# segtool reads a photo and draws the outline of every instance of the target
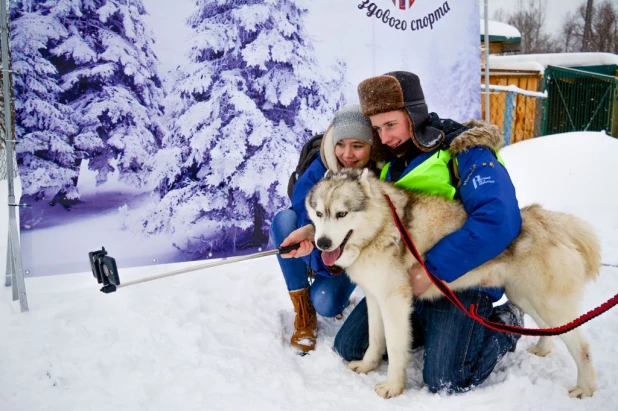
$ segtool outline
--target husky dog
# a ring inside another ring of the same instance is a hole
[[[406,272],[417,262],[401,240],[385,195],[389,196],[422,257],[443,237],[462,227],[468,216],[460,203],[435,196],[429,196],[398,188],[371,175],[368,170],[345,169],[337,173],[329,173],[311,190],[306,199],[308,213],[315,226],[316,245],[322,252],[323,261],[328,265],[344,268],[352,281],[360,285],[366,295],[369,323],[369,346],[362,360],[349,362],[348,366],[356,372],[367,373],[377,368],[386,349],[389,361],[386,382],[376,385],[376,392],[385,399],[403,393],[411,344],[411,325],[409,319],[412,309],[413,292]],[[545,210],[538,205],[521,208],[522,225],[520,234],[503,253],[449,284],[454,291],[474,287],[504,287],[507,297],[535,320],[539,327],[555,327],[568,323],[578,316],[584,285],[597,277],[601,265],[600,244],[589,225],[572,215]],[[571,397],[590,397],[595,390],[595,376],[591,362],[589,346],[578,328],[561,336],[577,365],[577,386],[570,390]],[[542,357],[551,351],[550,337],[540,337],[539,342],[528,350]],[[433,285],[418,298],[433,299],[442,295]]]

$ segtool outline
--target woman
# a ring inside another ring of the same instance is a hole
[[[319,157],[315,159],[295,184],[292,196],[292,208],[281,211],[274,217],[271,229],[275,248],[300,242],[300,248],[277,258],[279,262],[296,314],[291,342],[291,346],[305,354],[315,348],[317,333],[317,317],[316,312],[325,317],[334,317],[340,314],[348,304],[349,297],[355,287],[346,275],[333,276],[327,270],[321,259],[319,252],[313,245],[314,230],[307,215],[304,203],[307,193],[323,176],[328,169],[337,171],[345,167],[366,167],[375,169],[375,163],[372,159],[372,148],[374,141],[374,133],[370,121],[363,116],[359,105],[347,105],[336,112],[332,124],[323,136]],[[309,283],[308,275],[311,271],[316,274],[313,283]],[[298,256],[305,256],[301,258],[291,258]]]

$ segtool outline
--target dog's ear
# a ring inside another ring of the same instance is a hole
[[[372,194],[369,179],[372,174],[368,168],[364,168],[361,173],[358,179],[360,184],[361,188],[364,192],[369,198],[373,197]]]
[[[325,174],[324,173],[323,179],[328,179],[332,178],[332,177],[334,173],[330,168],[328,169],[327,170]]]

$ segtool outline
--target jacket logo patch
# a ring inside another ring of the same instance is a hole
[[[491,183],[495,183],[495,181],[490,177],[481,177],[479,174],[472,179],[472,181],[475,189],[485,184]]]

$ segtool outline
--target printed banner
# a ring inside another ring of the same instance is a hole
[[[249,0],[228,2],[204,0],[110,0],[10,1],[12,60],[18,164],[23,195],[21,201],[31,206],[20,211],[22,257],[26,276],[90,271],[87,253],[105,247],[121,268],[247,254],[273,247],[269,239],[270,223],[275,212],[288,207],[287,184],[303,143],[314,134],[323,133],[339,106],[358,102],[356,87],[363,79],[398,69],[419,74],[430,111],[460,121],[480,117],[480,59],[479,14],[477,0],[422,1],[406,0]]]

